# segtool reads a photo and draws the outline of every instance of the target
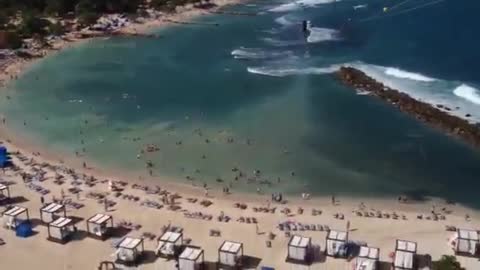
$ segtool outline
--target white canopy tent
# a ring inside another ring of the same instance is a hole
[[[462,229],[457,229],[451,241],[453,247],[455,251],[455,253],[460,254],[468,254],[474,256],[477,252],[477,247],[480,243],[479,236],[478,232],[476,230]]]
[[[24,221],[28,221],[29,220],[29,216],[28,209],[24,207],[18,206],[13,206],[13,207],[5,211],[2,216],[3,216],[3,226],[6,228],[11,229],[15,229],[18,225]]]
[[[309,256],[311,248],[311,239],[312,238],[295,235],[290,238],[288,245],[288,249],[287,260],[295,261],[299,262],[306,263],[309,261]]]
[[[116,251],[114,255],[116,258],[117,262],[127,264],[134,263],[140,258],[144,251],[144,244],[143,239],[137,238],[125,237],[118,243],[116,247]]]
[[[241,243],[229,241],[224,241],[223,243],[218,250],[219,256],[218,262],[220,266],[235,267],[240,267],[243,256],[243,244]]]
[[[164,256],[174,256],[178,254],[177,252],[178,252],[183,244],[183,234],[179,232],[166,231],[161,237],[160,237],[156,251],[157,255]]]
[[[341,247],[346,243],[348,236],[347,232],[341,231],[330,230],[327,235],[326,242],[326,252],[327,256],[331,256],[335,257],[339,256],[339,252]]]
[[[178,260],[179,264],[179,270],[199,270],[203,269],[204,263],[204,253],[203,249],[199,248],[191,247],[186,247],[180,255]]]
[[[48,224],[48,240],[56,242],[64,243],[67,242],[74,231],[73,224],[73,220],[69,218],[63,217],[59,217],[59,218],[49,223]]]
[[[380,249],[372,247],[362,246],[360,248],[359,254],[355,261],[355,270],[376,270],[377,268],[378,263],[379,259],[379,250]]]
[[[9,186],[2,184],[0,184],[0,204],[9,200],[11,195],[10,196],[10,191]]]
[[[103,240],[107,238],[110,232],[114,225],[113,224],[113,220],[112,216],[103,214],[96,214],[87,220],[87,232],[91,237],[98,238]]]
[[[415,261],[415,257],[417,250],[417,243],[409,241],[401,240],[397,240],[396,243],[396,247],[394,256],[394,260],[393,267],[394,265],[394,270],[399,270],[414,269]]]
[[[58,218],[59,217],[58,213],[61,213],[63,217],[66,217],[66,210],[64,205],[53,202],[45,206],[40,209],[40,217],[41,221],[45,223],[49,223]]]

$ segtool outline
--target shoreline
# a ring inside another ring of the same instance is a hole
[[[417,120],[441,131],[447,134],[455,137],[474,147],[480,147],[480,125],[477,123],[472,123],[460,117],[450,114],[451,108],[439,104],[435,105],[426,103],[415,99],[404,93],[386,86],[382,83],[377,81],[363,72],[352,67],[342,67],[335,74],[338,80],[345,85],[353,88],[357,91],[366,91],[398,109],[404,113],[414,117]],[[470,117],[467,113],[466,117]]]
[[[106,38],[120,36],[135,36],[158,37],[150,32],[157,30],[173,25],[176,22],[187,22],[198,16],[209,15],[227,6],[245,2],[245,0],[211,0],[213,7],[204,9],[196,7],[192,5],[181,6],[177,7],[176,13],[162,13],[158,16],[154,18],[147,18],[142,22],[133,22],[123,27],[111,32],[93,31],[86,32],[80,31],[74,31],[68,32],[61,38],[56,39],[50,43],[50,47],[45,47],[36,51],[35,57],[27,58],[17,56],[8,64],[4,67],[4,72],[0,73],[0,88],[6,88],[11,82],[20,76],[32,65],[63,50],[70,48],[97,38]]]

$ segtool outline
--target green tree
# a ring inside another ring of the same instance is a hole
[[[436,270],[465,270],[465,268],[461,267],[460,263],[457,261],[455,256],[445,255],[443,255],[441,259],[437,261],[433,262],[433,269]]]
[[[78,21],[80,25],[84,26],[88,26],[96,23],[99,17],[99,16],[97,13],[93,12],[84,12],[86,13],[81,13],[78,17]]]
[[[51,34],[59,36],[65,33],[65,29],[64,28],[60,22],[56,22],[56,23],[50,25],[49,30],[49,31]]]
[[[48,20],[37,17],[39,16],[35,16],[32,14],[25,14],[22,20],[22,22],[19,29],[21,34],[24,36],[29,37],[33,36],[35,34],[42,35],[42,36],[47,34],[47,27],[51,24]]]

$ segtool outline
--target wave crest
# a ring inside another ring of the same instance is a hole
[[[285,3],[270,9],[267,11],[274,12],[284,12],[293,11],[301,8],[310,7],[314,7],[318,5],[334,3],[332,2],[339,2],[336,0],[298,0],[291,3]]]
[[[436,81],[436,79],[428,77],[424,75],[417,73],[410,72],[406,71],[396,68],[389,67],[385,69],[385,74],[388,75],[402,79],[406,79],[418,81],[427,82],[431,82]]]
[[[231,52],[231,55],[236,59],[269,59],[283,57],[292,55],[292,51],[279,51],[275,52],[269,51],[265,51],[261,49],[255,48],[249,48],[241,47],[238,49],[236,49]]]
[[[328,67],[320,67],[298,68],[283,68],[261,67],[247,67],[247,71],[251,73],[269,76],[278,77],[282,77],[296,75],[304,75],[311,74],[315,75],[328,74],[332,73],[338,70],[341,65],[333,65]]]
[[[463,84],[455,88],[453,92],[455,95],[468,101],[475,104],[480,105],[480,91],[477,89],[465,84]]]

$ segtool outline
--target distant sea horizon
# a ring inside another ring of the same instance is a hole
[[[7,116],[9,127],[50,150],[74,157],[76,151],[86,159],[109,168],[147,174],[146,161],[154,163],[153,173],[177,179],[183,183],[194,182],[198,185],[231,186],[233,190],[295,193],[307,192],[315,195],[343,195],[380,197],[415,194],[438,197],[478,207],[480,203],[476,196],[480,171],[480,151],[423,124],[383,102],[367,95],[361,95],[337,81],[332,74],[341,65],[351,65],[390,86],[423,101],[460,108],[452,112],[462,117],[469,112],[471,121],[480,121],[480,80],[474,66],[480,59],[478,48],[480,41],[473,38],[473,12],[480,4],[472,1],[457,3],[448,0],[437,3],[425,0],[410,4],[392,0],[385,13],[385,1],[375,0],[355,1],[301,0],[294,2],[252,2],[227,8],[236,11],[258,12],[259,16],[239,16],[217,15],[198,17],[198,21],[219,23],[220,27],[198,26],[176,26],[160,29],[161,39],[122,37],[95,40],[62,51],[39,62],[9,86],[11,99],[5,99],[7,91],[0,91],[0,113]],[[140,153],[147,144],[157,145],[160,151]],[[302,33],[302,20],[309,21],[308,33]]]

